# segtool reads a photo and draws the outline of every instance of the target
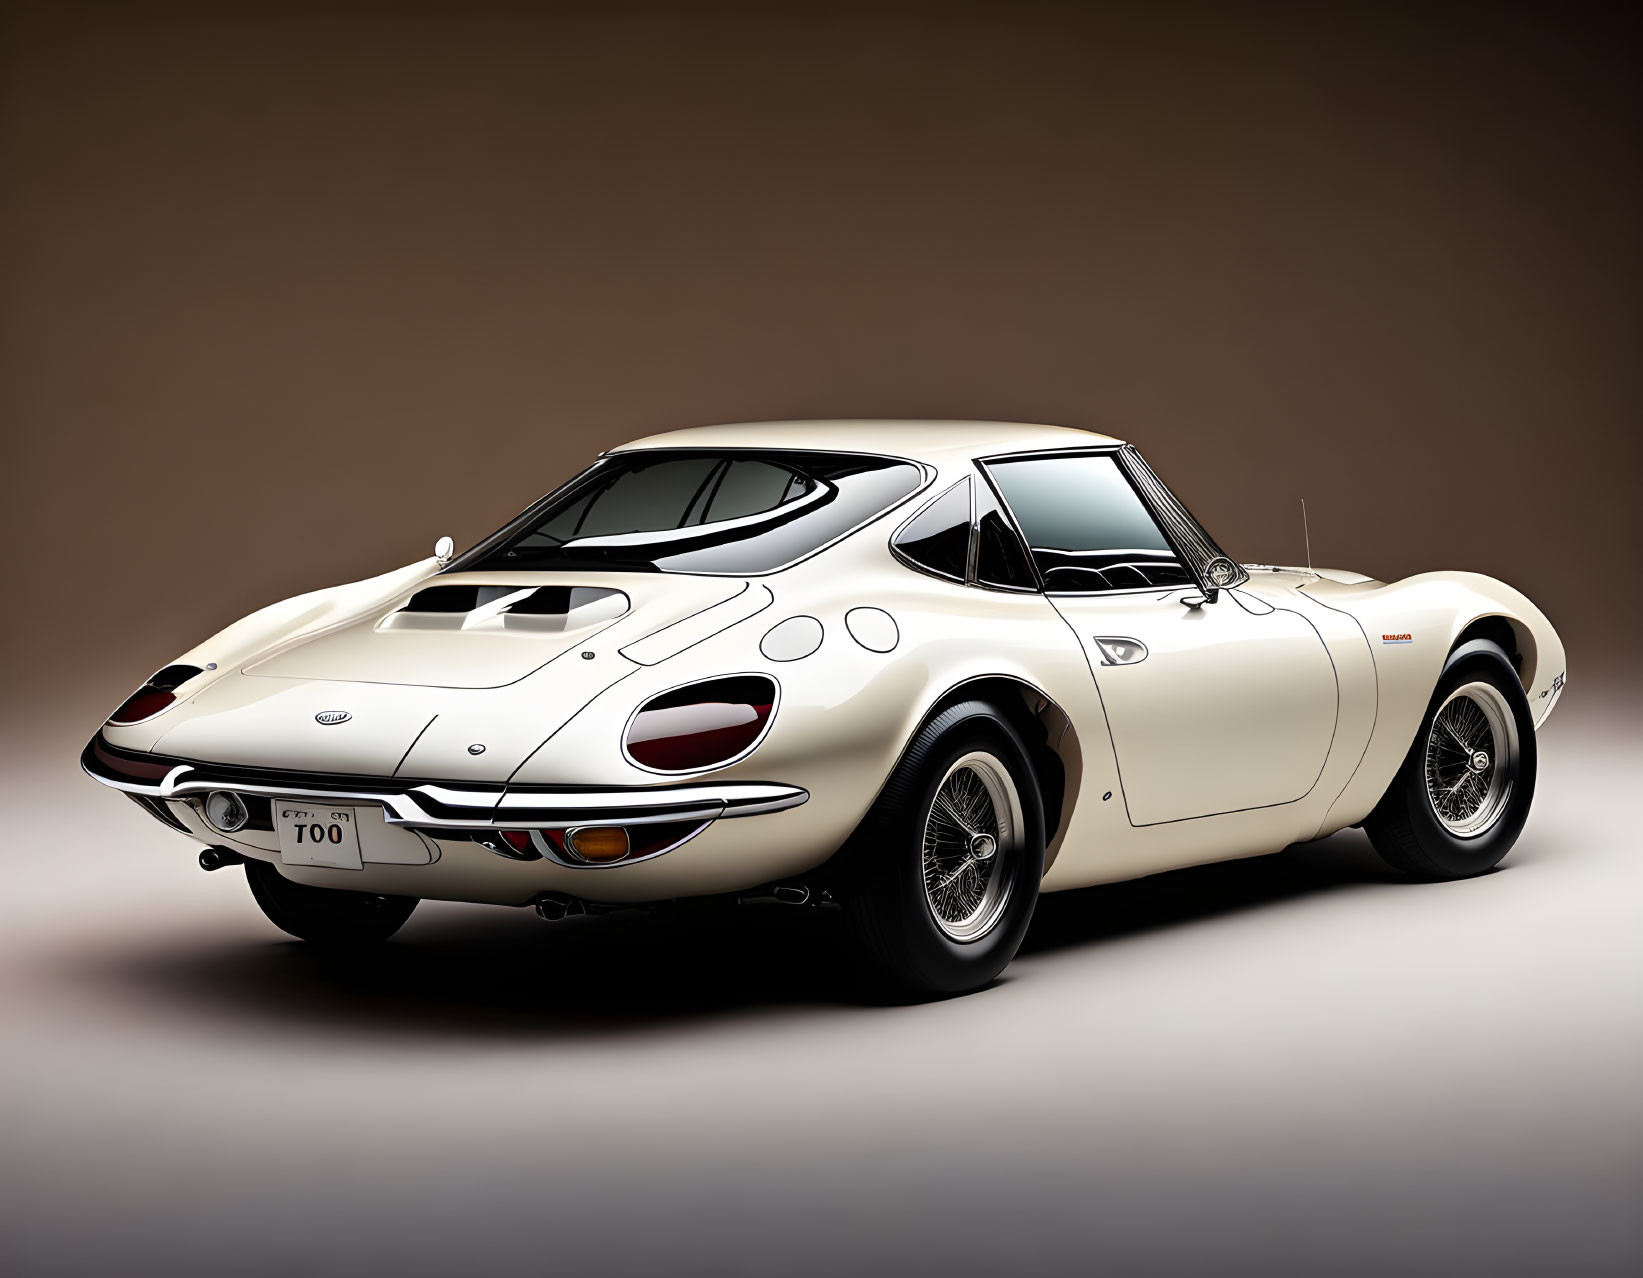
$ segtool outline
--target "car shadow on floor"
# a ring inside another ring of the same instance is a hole
[[[573,1037],[654,1032],[685,1024],[782,1009],[856,1009],[871,1005],[850,972],[836,912],[784,906],[630,912],[545,924],[527,910],[426,905],[390,945],[358,953],[330,953],[282,940],[108,947],[74,960],[67,975],[74,984],[145,1001],[157,999],[215,1015],[323,1032],[421,1036]],[[1110,943],[1131,935],[1389,880],[1359,835],[1345,835],[1305,849],[1045,896],[1021,952],[1039,956]]]

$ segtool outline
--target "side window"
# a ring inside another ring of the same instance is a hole
[[[1193,579],[1110,454],[1088,454],[1076,456],[1023,457],[989,463],[988,469],[1026,538],[1047,592],[1080,593],[1193,584]]]
[[[977,541],[976,570],[977,581],[983,585],[1004,589],[1036,591],[1037,585],[1026,551],[991,488],[984,482],[976,485],[976,537]]]
[[[707,505],[704,516],[695,522],[713,523],[763,513],[806,494],[812,486],[810,481],[788,469],[762,460],[730,460]]]
[[[961,582],[966,579],[971,521],[971,480],[967,477],[951,487],[931,502],[898,532],[891,543],[897,553],[925,571]]]
[[[605,536],[676,529],[685,521],[704,486],[719,464],[715,457],[664,460],[619,471],[606,483],[593,489],[538,528],[526,540],[528,545],[557,545],[574,538]]]

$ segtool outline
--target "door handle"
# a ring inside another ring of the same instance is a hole
[[[1118,666],[1135,664],[1146,659],[1149,651],[1144,644],[1134,638],[1113,636],[1097,636],[1092,639],[1102,656],[1101,664],[1105,666]]]

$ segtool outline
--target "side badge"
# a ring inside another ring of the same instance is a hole
[[[1412,643],[1412,635],[1408,633],[1387,634],[1383,633],[1381,637],[1383,644],[1403,644]]]
[[[317,723],[328,726],[344,723],[351,719],[351,712],[344,710],[331,710],[317,713],[314,717]]]

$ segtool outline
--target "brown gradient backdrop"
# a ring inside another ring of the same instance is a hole
[[[7,698],[92,713],[207,632],[263,602],[420,558],[440,532],[471,541],[610,444],[659,429],[722,420],[819,415],[1032,419],[1108,430],[1137,442],[1236,556],[1293,563],[1303,555],[1297,498],[1309,498],[1315,561],[1393,577],[1433,567],[1472,567],[1520,585],[1564,628],[1575,682],[1621,670],[1639,620],[1638,426],[1643,415],[1643,202],[1635,39],[1598,9],[1168,6],[1117,9],[606,6],[122,6],[13,7],[6,16],[1,154]]]

